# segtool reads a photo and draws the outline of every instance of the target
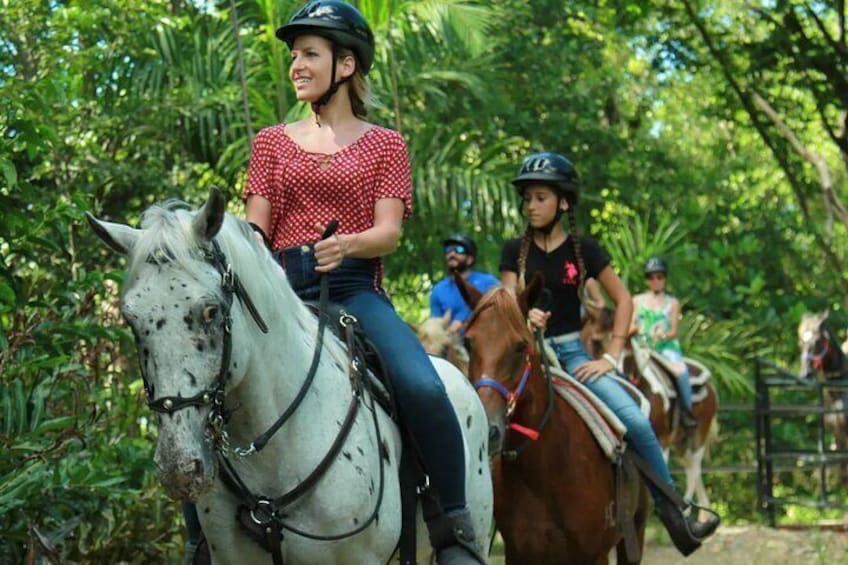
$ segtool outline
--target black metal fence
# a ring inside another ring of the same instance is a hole
[[[827,400],[829,390],[848,391],[848,377],[823,381],[802,378],[766,360],[757,358],[755,366],[755,426],[757,454],[757,490],[759,507],[772,527],[777,526],[778,510],[790,506],[814,507],[819,509],[832,508],[848,510],[848,504],[831,495],[828,481],[837,481],[840,464],[848,463],[848,450],[830,449],[830,434],[825,425],[825,415],[844,412],[844,408],[832,408]],[[791,493],[789,486],[780,483],[780,474],[800,471],[809,475],[816,487],[816,495]]]

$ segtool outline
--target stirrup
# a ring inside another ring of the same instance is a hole
[[[655,511],[658,517],[665,527],[674,545],[683,556],[689,556],[701,546],[702,541],[707,535],[698,538],[693,531],[693,526],[698,522],[691,516],[686,516],[683,509],[679,507],[673,502],[663,497],[655,503]],[[711,531],[715,531],[716,524]]]
[[[470,565],[487,564],[481,547],[477,544],[470,513],[467,508],[438,515],[425,523],[427,524],[431,544],[435,551],[436,562],[440,565]]]

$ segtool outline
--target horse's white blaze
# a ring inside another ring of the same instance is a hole
[[[167,396],[189,397],[212,386],[219,373],[224,332],[221,317],[225,311],[220,276],[197,252],[197,238],[207,226],[216,226],[215,210],[223,207],[211,201],[197,214],[172,207],[148,209],[140,231],[130,231],[124,226],[91,220],[98,235],[114,249],[126,248],[131,261],[123,298],[123,313],[136,334],[141,361],[156,398]],[[308,370],[314,349],[317,322],[292,291],[282,270],[254,239],[245,223],[226,215],[216,239],[270,329],[263,335],[250,315],[234,296],[232,307],[232,353],[225,405],[230,412],[227,430],[231,446],[245,446],[267,429],[294,400]],[[254,494],[275,498],[290,490],[308,476],[328,450],[339,431],[352,395],[345,352],[328,330],[320,364],[309,393],[293,415],[260,453],[244,459],[230,457],[240,477]],[[204,431],[209,408],[188,407],[171,415],[160,414],[156,462],[164,469],[162,479],[172,497],[196,499],[199,517],[216,563],[270,563],[270,555],[242,533],[234,518],[239,502],[215,474],[217,463]],[[380,459],[369,402],[360,411],[340,454],[314,489],[284,510],[286,524],[313,534],[328,535],[348,532],[369,518],[378,499]],[[283,555],[288,563],[386,563],[396,546],[400,532],[400,502],[397,467],[401,449],[399,432],[384,412],[377,408],[380,432],[387,449],[384,492],[378,518],[361,533],[340,541],[318,542],[284,530]],[[487,422],[479,398],[464,376],[448,362],[433,359],[455,408],[465,440],[467,498],[480,543],[486,548],[493,507],[491,481],[486,454]],[[426,530],[419,528],[420,561],[429,555]],[[167,258],[157,264],[148,262],[151,257]]]

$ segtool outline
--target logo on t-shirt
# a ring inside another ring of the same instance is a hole
[[[563,278],[562,280],[563,284],[568,285],[575,286],[579,284],[579,271],[576,265],[570,261],[566,260],[563,267]]]

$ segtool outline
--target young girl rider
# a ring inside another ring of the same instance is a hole
[[[684,360],[678,336],[678,324],[680,316],[680,304],[678,300],[665,292],[668,269],[664,260],[656,255],[645,261],[644,272],[650,291],[633,296],[633,316],[629,334],[640,336],[650,348],[663,356],[677,372],[677,385],[681,398],[681,425],[685,428],[691,429],[697,426],[697,421],[692,413],[692,392],[688,368]]]
[[[674,485],[659,444],[648,420],[641,412],[633,399],[610,376],[615,369],[630,326],[632,305],[628,290],[611,266],[609,257],[595,239],[578,235],[575,219],[575,209],[580,192],[580,183],[576,170],[568,159],[556,153],[539,153],[527,156],[513,182],[521,196],[528,223],[524,236],[506,241],[502,250],[501,281],[504,286],[520,287],[537,272],[541,272],[550,295],[545,311],[532,307],[528,316],[532,325],[546,330],[547,340],[568,372],[588,387],[610,407],[627,427],[627,439],[631,447],[646,460],[656,474],[669,486]],[[580,309],[584,283],[590,277],[598,281],[615,304],[615,319],[612,340],[605,355],[601,359],[591,360],[580,341]],[[704,523],[696,521],[697,512],[690,512],[688,516],[656,487],[649,483],[658,515],[678,549],[685,555],[695,551],[704,539],[714,532],[719,522],[717,515]],[[559,219],[568,213],[569,233],[564,231]]]

